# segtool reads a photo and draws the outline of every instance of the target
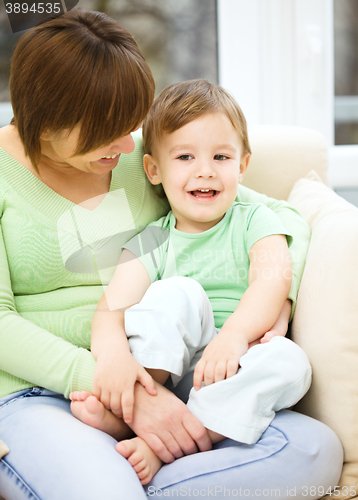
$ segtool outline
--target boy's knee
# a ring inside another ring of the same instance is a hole
[[[304,385],[310,384],[312,372],[311,366],[308,357],[301,347],[300,347],[292,341],[284,337],[275,337],[266,344],[263,344],[272,352],[267,354],[276,359],[279,366],[284,370],[286,374],[291,380],[293,382],[300,380],[306,384]],[[276,362],[273,359],[272,362]]]
[[[275,336],[266,345],[270,346],[272,350],[278,353],[282,356],[293,362],[295,360],[306,365],[310,365],[308,357],[301,347],[288,338],[279,336]]]
[[[168,294],[173,295],[192,298],[196,296],[200,297],[206,294],[202,286],[198,282],[191,278],[179,276],[175,276],[154,282],[151,286],[152,290],[158,293],[164,293],[167,298]]]
[[[204,291],[203,288],[199,282],[191,278],[182,276],[174,276],[161,281],[166,282],[170,286],[176,287],[185,291]]]

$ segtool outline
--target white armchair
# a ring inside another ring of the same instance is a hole
[[[264,126],[249,131],[253,153],[251,162],[243,183],[248,187],[276,198],[285,199],[301,212],[311,229],[311,240],[292,327],[292,339],[302,347],[310,358],[313,370],[313,383],[308,393],[295,409],[325,423],[335,431],[343,444],[345,459],[339,488],[332,497],[342,499],[358,497],[358,209],[339,196],[327,186],[327,149],[324,138],[317,132],[302,128]]]
[[[315,170],[325,184],[328,184],[327,172],[328,168],[328,160],[327,147],[324,137],[319,133],[306,128],[283,126],[261,126],[249,129],[250,144],[253,152],[249,167],[243,181],[243,185],[274,198],[287,200],[292,188],[296,181],[306,176],[311,170]]]
[[[253,152],[252,158],[243,185],[275,198],[286,199],[299,210],[311,227],[312,236],[292,327],[292,338],[307,352],[313,368],[313,380],[312,387],[296,409],[325,423],[333,429],[341,440],[345,453],[345,461],[339,489],[332,498],[352,498],[358,495],[358,209],[334,193],[327,185],[327,149],[324,138],[318,133],[307,129],[292,127],[277,127],[265,126],[250,130],[250,140]],[[9,450],[0,442],[0,457]]]

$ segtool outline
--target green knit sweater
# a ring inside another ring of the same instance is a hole
[[[91,390],[95,366],[95,361],[90,351],[90,339],[91,323],[95,308],[114,271],[121,247],[136,231],[167,213],[169,208],[166,201],[158,196],[146,178],[142,166],[141,138],[137,138],[135,151],[129,155],[122,155],[117,166],[113,171],[109,195],[92,211],[81,208],[56,193],[0,148],[0,397],[34,386],[40,386],[65,395],[76,390]],[[294,273],[290,297],[295,303],[309,240],[309,229],[297,212],[284,202],[273,200],[240,186],[237,201],[262,202],[274,209],[295,239],[290,249]]]

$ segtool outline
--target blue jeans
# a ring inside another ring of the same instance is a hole
[[[47,390],[35,388],[17,393],[0,399],[0,438],[10,447],[10,453],[0,461],[0,494],[7,500],[144,500],[150,498],[213,498],[220,500],[231,498],[245,498],[316,499],[321,497],[327,489],[337,484],[341,473],[343,458],[342,447],[336,435],[325,425],[306,416],[287,410],[280,411],[257,443],[253,445],[244,445],[227,439],[214,446],[213,450],[185,457],[163,467],[145,488],[141,486],[131,465],[113,449],[116,441],[111,437],[76,420],[70,412],[69,402],[60,395]],[[175,391],[180,393],[182,382]]]

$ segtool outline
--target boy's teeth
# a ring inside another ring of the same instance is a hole
[[[215,196],[216,192],[215,190],[211,189],[198,189],[196,190],[191,192],[191,194],[197,197],[211,197]]]
[[[105,159],[113,159],[119,154],[116,154],[112,156],[105,156],[101,158]]]

